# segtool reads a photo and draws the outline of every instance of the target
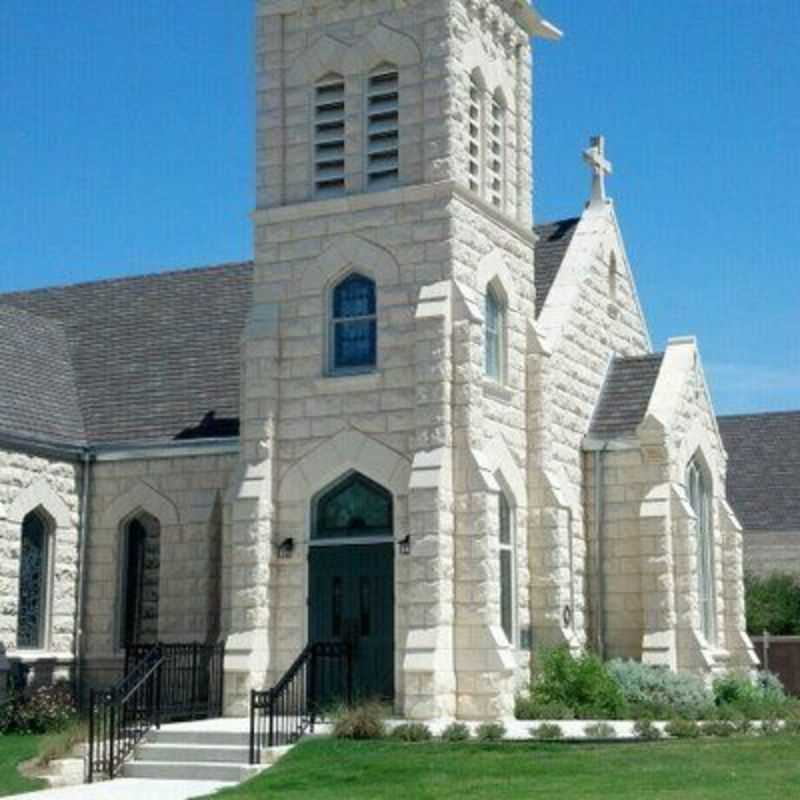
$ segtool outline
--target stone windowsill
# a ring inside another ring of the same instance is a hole
[[[346,375],[333,375],[320,378],[315,381],[315,389],[321,393],[335,394],[357,391],[379,390],[382,386],[384,376],[379,371],[367,373]]]
[[[493,399],[508,404],[512,403],[516,392],[510,387],[504,384],[499,383],[490,378],[484,377],[483,382],[484,393]]]
[[[71,652],[61,652],[46,650],[8,650],[6,656],[10,659],[17,659],[25,662],[40,661],[70,661],[74,660],[74,654]]]

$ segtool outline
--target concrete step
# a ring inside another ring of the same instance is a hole
[[[164,744],[159,741],[155,743],[147,743],[137,748],[136,759],[148,762],[221,763],[230,763],[249,764],[249,747],[244,747],[224,745],[173,744]]]
[[[123,777],[130,778],[164,780],[193,780],[227,782],[240,782],[248,779],[264,769],[264,767],[255,768],[243,764],[235,763],[160,762],[155,761],[134,761],[126,764],[123,768]]]
[[[148,743],[163,745],[193,745],[215,747],[242,747],[249,748],[249,732],[204,730],[172,730],[166,728],[152,732],[148,736]]]

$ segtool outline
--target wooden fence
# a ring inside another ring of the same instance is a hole
[[[776,637],[765,635],[760,637],[752,637],[756,652],[760,660],[762,669],[772,672],[779,677],[787,691],[792,695],[800,697],[800,636],[792,636]]]

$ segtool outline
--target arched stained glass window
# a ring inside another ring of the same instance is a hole
[[[313,535],[314,539],[329,539],[391,536],[393,528],[393,503],[392,496],[389,492],[360,474],[355,473],[337,484],[319,499],[316,509],[316,517]]]
[[[512,524],[512,511],[506,495],[501,492],[499,496],[499,530],[501,606],[501,625],[510,643],[514,643],[515,576],[514,571],[514,538]]]
[[[695,460],[690,464],[687,474],[687,480],[690,503],[696,517],[697,584],[701,627],[707,641],[713,643],[716,639],[715,605],[714,598],[713,529],[713,505],[710,484],[700,464]]]
[[[495,290],[490,286],[486,292],[485,323],[485,369],[487,376],[499,382],[503,380],[504,360],[505,308]]]
[[[334,289],[332,295],[331,338],[331,362],[330,367],[332,372],[355,372],[368,371],[375,367],[377,360],[377,308],[375,282],[362,275],[353,273],[340,282]]]
[[[48,544],[47,524],[38,513],[34,512],[25,517],[22,525],[20,555],[17,636],[17,649],[42,649],[45,645],[45,619],[47,604]]]

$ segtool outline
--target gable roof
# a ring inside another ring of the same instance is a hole
[[[70,345],[64,328],[59,322],[36,316],[16,308],[0,305],[0,374],[3,378],[0,394],[0,431],[16,435],[22,433],[45,442],[62,444],[83,441],[85,434],[81,411],[79,406]]]
[[[537,319],[541,314],[550,291],[553,285],[578,225],[580,218],[571,218],[563,220],[537,225],[534,230],[538,238],[535,248],[535,269],[536,313]]]
[[[791,412],[730,416],[723,416],[718,419],[720,431],[729,456],[728,469],[728,499],[745,530],[800,531],[800,411]]]
[[[61,443],[103,444],[236,434],[239,414],[240,339],[250,304],[253,265],[242,263],[33,291],[0,295],[0,329],[14,334],[0,352],[7,365],[24,361],[25,369],[12,368],[8,373],[15,378],[0,385],[0,430],[36,438],[49,434]]]
[[[599,439],[614,439],[634,436],[647,411],[664,358],[664,354],[649,354],[644,356],[626,357],[618,357],[613,359],[591,426],[589,436]]]

